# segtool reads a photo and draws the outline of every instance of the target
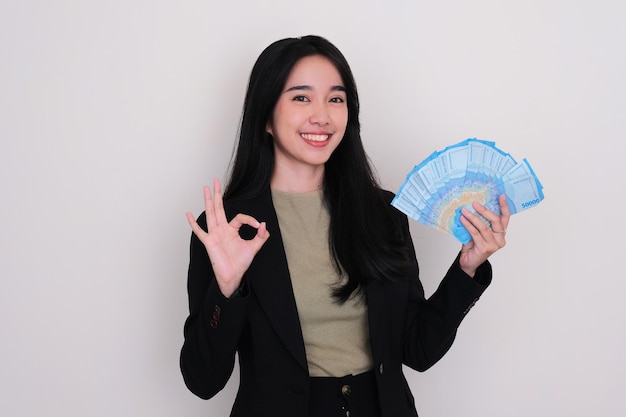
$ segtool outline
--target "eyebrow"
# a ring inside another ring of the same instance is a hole
[[[291,87],[284,91],[287,92],[298,90],[302,90],[311,91],[314,89],[311,86],[307,85],[297,85]],[[334,85],[336,86],[332,86],[330,90],[333,91],[339,91],[346,92],[346,88],[344,86],[340,85]]]

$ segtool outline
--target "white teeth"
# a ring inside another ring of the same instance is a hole
[[[330,136],[331,135],[326,135],[306,134],[301,134],[301,137],[305,139],[306,140],[319,142],[327,140]]]

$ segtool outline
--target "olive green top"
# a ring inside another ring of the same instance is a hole
[[[367,321],[367,308],[363,300],[355,297],[340,305],[332,296],[332,288],[341,282],[341,276],[333,264],[328,242],[330,218],[321,190],[307,193],[289,193],[272,190],[272,198],[277,215],[286,255],[305,345],[310,376],[329,376],[338,377],[351,374],[355,375],[373,369],[373,363],[369,339],[369,329]]]

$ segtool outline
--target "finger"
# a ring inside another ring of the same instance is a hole
[[[502,223],[505,229],[508,225],[510,217],[510,209],[508,203],[508,201],[505,194],[501,194],[499,202],[500,204]]]
[[[461,220],[468,220],[478,233],[478,236],[475,236],[470,229],[466,226],[473,239],[478,243],[478,238],[484,246],[484,249],[492,252],[502,247],[506,244],[506,240],[505,236],[506,228],[499,216],[485,208],[485,211],[495,216],[495,220],[491,221],[491,227],[484,223],[479,217],[475,215],[469,210],[463,209],[462,213]]]
[[[257,230],[257,234],[253,240],[255,243],[255,251],[259,252],[258,251],[261,247],[268,239],[270,234],[267,230],[267,226],[265,222],[261,222]]]
[[[221,185],[219,179],[215,178],[214,181],[214,196],[213,201],[214,211],[216,219],[216,223],[219,224],[227,222],[227,221],[223,204],[223,201]]]
[[[497,235],[492,232],[490,228],[485,225],[485,223],[476,216],[473,216],[481,223],[487,227],[478,226],[482,229],[480,231],[467,217],[461,216],[460,220],[472,237],[474,243],[472,247],[470,248],[466,246],[462,249],[462,253],[471,252],[478,257],[479,263],[480,264],[499,248],[503,247],[505,243],[504,234]]]
[[[503,216],[497,214],[477,202],[473,202],[473,206],[476,211],[482,216],[489,221],[490,225],[490,229],[497,234],[501,234],[505,233],[506,229],[506,225],[503,221]]]
[[[253,248],[255,253],[259,251],[262,246],[268,239],[270,235],[267,230],[267,226],[265,222],[259,223],[254,217],[240,213],[231,220],[230,225],[238,230],[244,224],[248,225],[257,229],[257,233],[252,240]]]
[[[466,209],[462,210],[463,215],[460,219],[462,223],[466,228],[472,237],[477,252],[488,255],[506,244],[505,235],[504,233],[497,233],[476,215]]]
[[[213,200],[209,186],[204,186],[203,188],[205,204],[205,210],[207,222],[207,226],[208,230],[212,229],[217,225]]]
[[[489,226],[477,215],[473,213],[469,210],[463,207],[462,212],[463,216],[460,216],[466,218],[479,233],[484,233],[490,230]],[[477,212],[489,220],[491,220],[484,215],[489,213],[489,211],[481,205],[475,202],[474,204],[474,208],[477,209]],[[482,207],[482,210],[478,211],[477,207],[478,206]]]
[[[481,232],[476,226],[477,223],[479,223],[486,227],[486,224],[475,215],[468,210],[463,208],[462,213],[463,214],[460,218],[461,222],[471,236],[474,243],[473,247],[482,242],[484,242],[484,238]]]
[[[250,226],[256,229],[260,229],[260,223],[253,217],[245,214],[239,213],[230,221],[229,225],[234,228],[238,230],[245,224]]]
[[[192,229],[193,233],[200,238],[205,235],[206,235],[206,232],[200,227],[195,218],[190,212],[187,212],[186,215],[187,220]]]
[[[478,213],[486,219],[491,223],[498,222],[499,218],[499,216],[495,213],[488,209],[483,205],[475,201],[471,204],[476,211]]]

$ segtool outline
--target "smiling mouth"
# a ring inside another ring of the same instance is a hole
[[[304,133],[300,136],[304,139],[308,141],[317,142],[323,142],[328,140],[331,136],[331,134],[304,134]]]

